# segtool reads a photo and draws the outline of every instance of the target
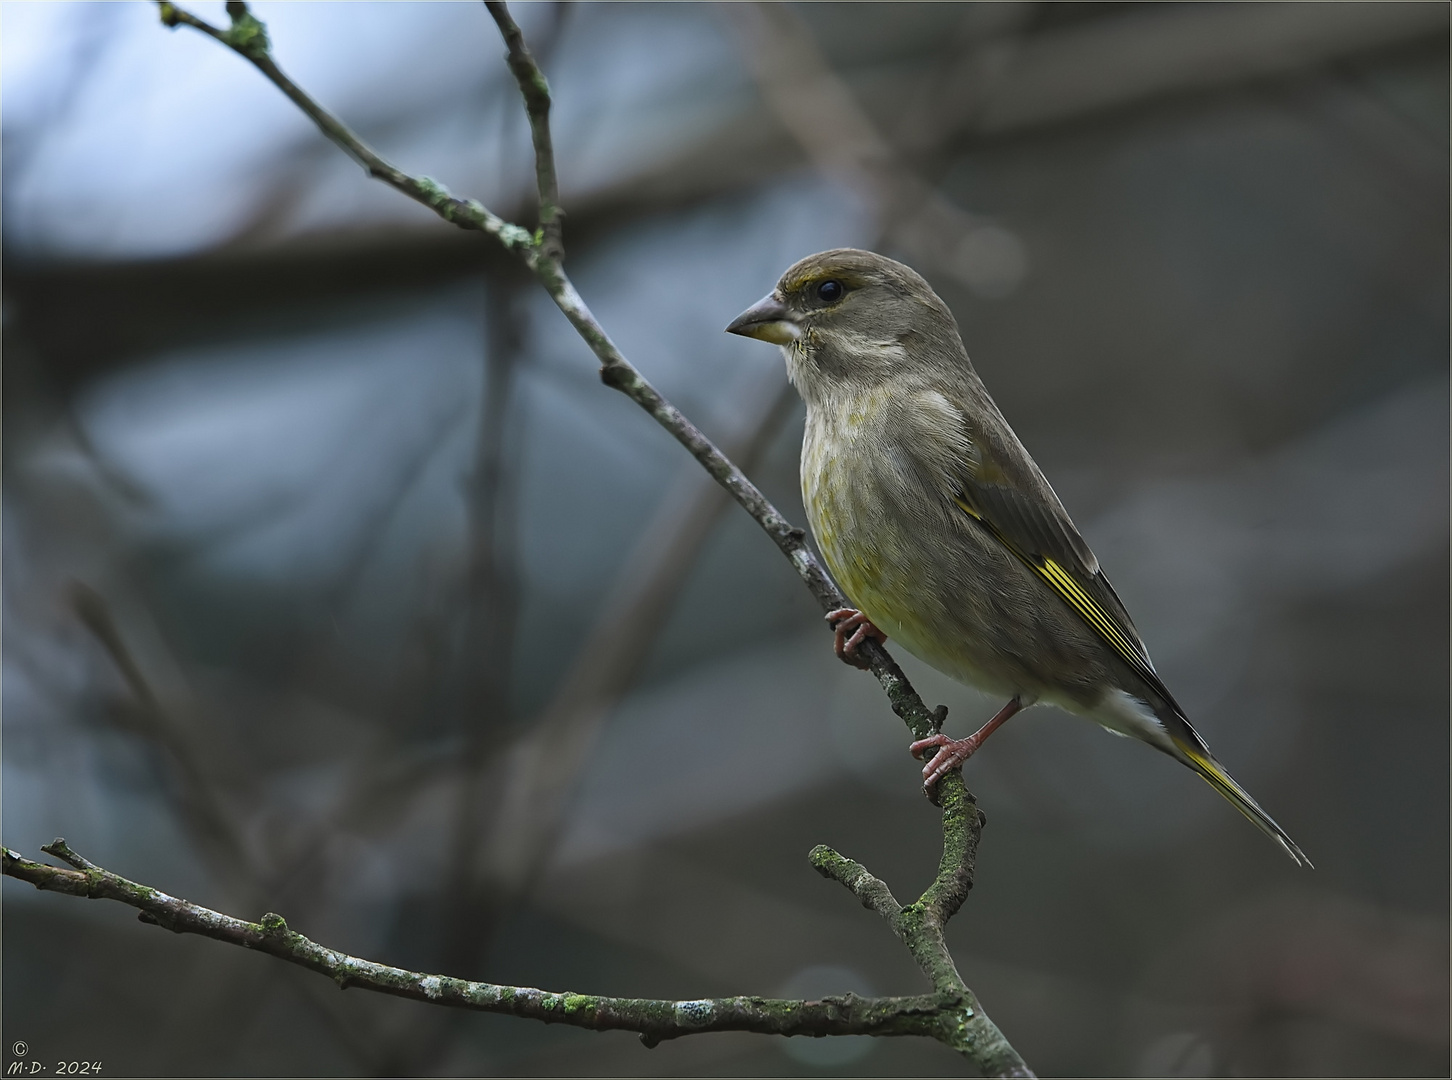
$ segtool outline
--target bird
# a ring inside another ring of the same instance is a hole
[[[1312,866],[1299,847],[1218,762],[1161,679],[1123,603],[1047,480],[996,406],[970,360],[953,314],[924,278],[909,266],[874,252],[843,247],[808,256],[788,268],[770,293],[736,317],[725,330],[780,346],[789,377],[807,406],[800,467],[804,507],[818,550],[851,605],[827,613],[839,658],[865,668],[859,648],[866,639],[894,640],[938,671],[1008,702],[984,726],[963,740],[936,733],[910,745],[915,758],[936,751],[923,769],[924,789],[931,799],[941,778],[967,761],[997,728],[1031,704],[1050,704],[1156,748],[1193,770],[1300,865]]]

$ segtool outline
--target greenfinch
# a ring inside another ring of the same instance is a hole
[[[961,766],[999,725],[1030,704],[1047,703],[1093,720],[1112,732],[1140,739],[1188,766],[1302,865],[1311,864],[1294,841],[1219,764],[1162,681],[1128,613],[1053,490],[997,408],[969,360],[952,313],[918,272],[872,251],[837,249],[806,257],[787,270],[772,292],[732,321],[726,330],[781,346],[789,375],[808,409],[800,464],[804,505],[817,547],[852,606],[830,613],[839,657],[863,667],[856,650],[866,637],[893,638],[926,663],[961,682],[1008,700],[1003,709],[971,737],[955,741],[942,733],[911,744],[914,756],[937,750],[922,772],[929,796],[944,773]]]

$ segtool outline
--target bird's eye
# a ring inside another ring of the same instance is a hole
[[[844,295],[845,289],[841,281],[830,279],[820,283],[816,290],[818,298],[823,302],[830,303],[837,301]]]

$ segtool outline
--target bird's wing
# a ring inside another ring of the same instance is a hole
[[[971,451],[956,474],[955,504],[1044,581],[1142,678],[1173,706],[1175,702],[1160,680],[1136,628],[1091,551],[1040,471],[990,402],[991,415],[988,423],[974,423],[968,410],[958,407],[968,428]]]

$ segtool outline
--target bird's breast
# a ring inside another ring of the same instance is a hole
[[[887,393],[879,390],[809,406],[801,463],[801,479],[804,504],[812,531],[829,569],[852,601],[890,634],[902,619],[900,578],[914,559],[911,531],[900,504],[908,482],[901,453],[888,436],[885,412],[890,402]]]
[[[853,605],[907,650],[950,676],[991,691],[1037,697],[1039,683],[1018,659],[1037,636],[1029,606],[1019,601],[1034,584],[1011,556],[960,513],[944,490],[944,479],[915,442],[930,436],[904,423],[900,402],[883,393],[809,403],[801,463],[802,492],[808,520],[826,565]]]

